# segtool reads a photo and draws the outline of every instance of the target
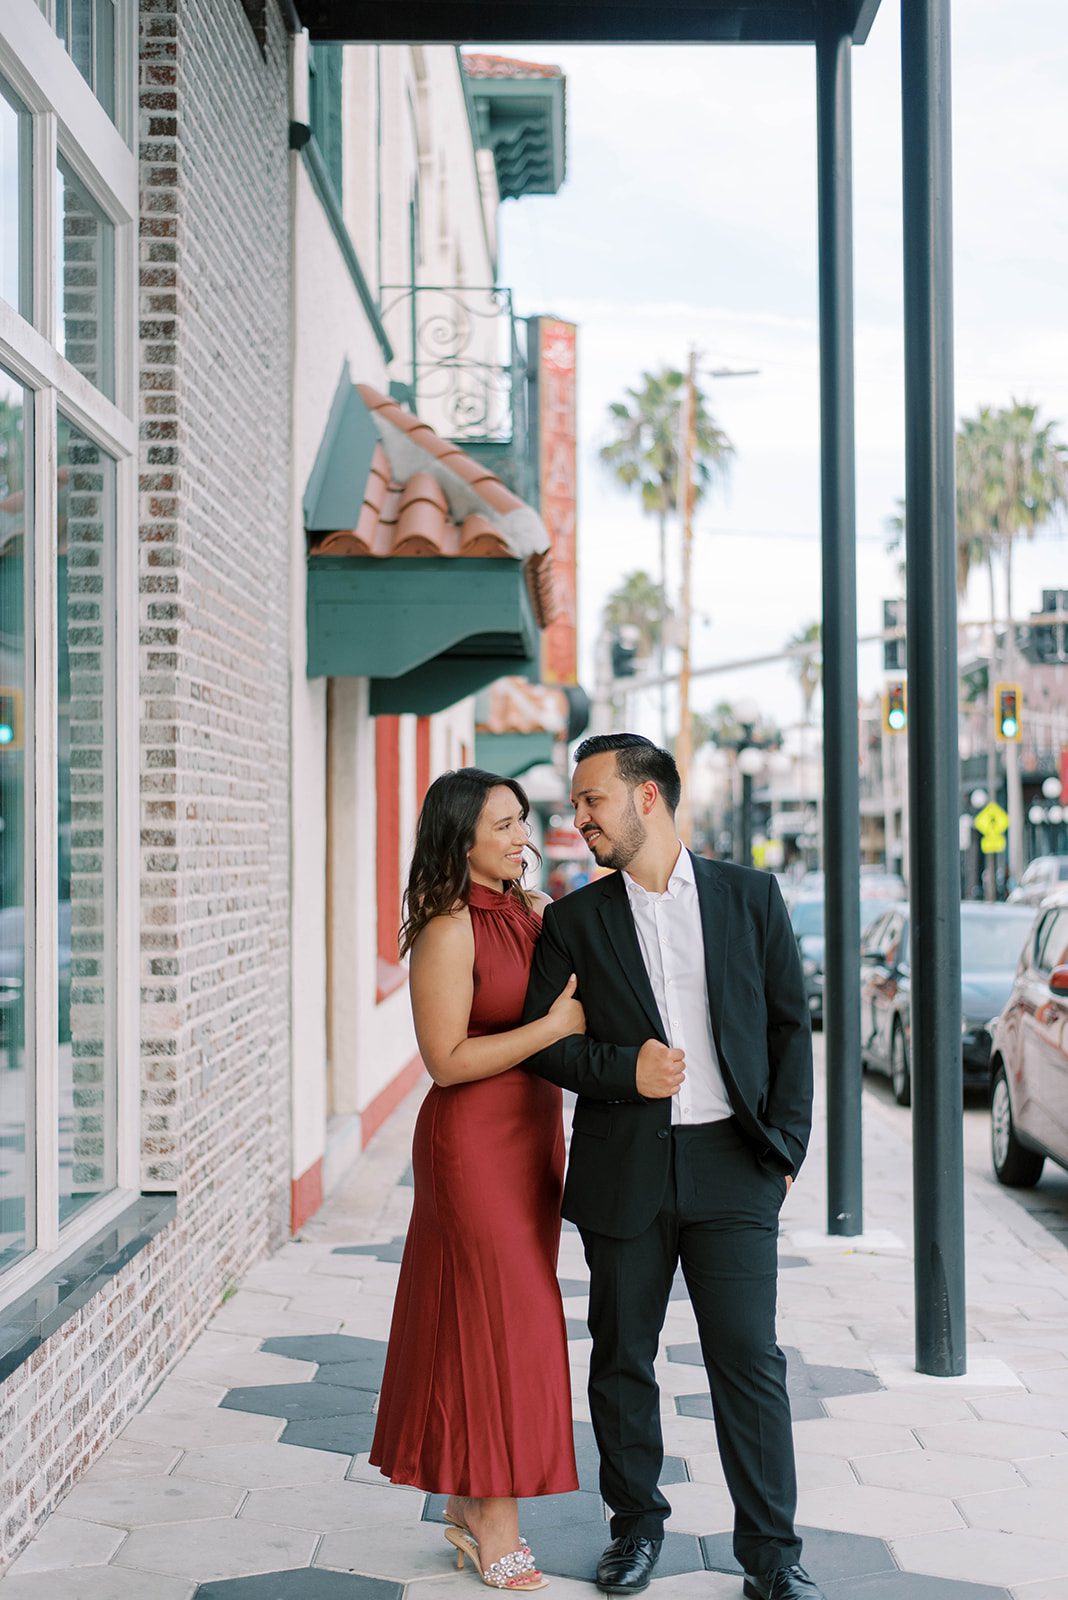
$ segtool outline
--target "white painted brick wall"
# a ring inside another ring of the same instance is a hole
[[[0,1563],[8,1561],[142,1402],[209,1315],[229,1281],[287,1231],[289,1208],[289,753],[287,475],[289,434],[286,37],[274,0],[258,14],[267,35],[263,53],[239,0],[142,0],[140,109],[141,201],[141,400],[140,523],[143,1167],[145,1188],[178,1189],[179,1217],[0,1388]]]

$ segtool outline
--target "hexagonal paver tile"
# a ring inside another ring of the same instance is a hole
[[[968,1456],[925,1450],[921,1454],[907,1453],[863,1457],[856,1461],[854,1470],[863,1483],[951,1498],[997,1490],[1020,1487],[1024,1480],[1009,1462],[973,1455]]]
[[[242,1490],[224,1484],[200,1481],[194,1478],[167,1475],[125,1478],[97,1483],[89,1479],[75,1486],[63,1503],[64,1514],[129,1528],[150,1524],[234,1516],[242,1498]]]
[[[798,1518],[807,1525],[893,1540],[904,1535],[961,1527],[962,1520],[949,1497],[856,1484],[817,1489],[800,1488]]]
[[[83,1481],[99,1482],[132,1475],[168,1475],[181,1456],[180,1448],[170,1445],[141,1443],[124,1436],[111,1442],[102,1456],[96,1461]]]
[[[265,1340],[262,1346],[263,1352],[316,1363],[320,1365],[368,1360],[384,1363],[387,1346],[385,1341],[346,1334],[289,1335],[277,1336]]]
[[[336,1247],[331,1253],[336,1256],[369,1256],[381,1262],[397,1264],[402,1260],[406,1237],[401,1235],[383,1243]]]
[[[919,1535],[895,1541],[894,1552],[899,1565],[906,1571],[1014,1587],[1033,1581],[1056,1579],[1063,1581],[1068,1594],[1068,1542],[1003,1533],[973,1528],[958,1531]]]
[[[1060,1488],[1068,1495],[1068,1456],[1053,1456],[1019,1460],[1013,1463],[1016,1471],[1025,1482],[1036,1487],[1045,1488]]]
[[[170,1412],[157,1412],[149,1408],[130,1419],[123,1431],[122,1438],[136,1443],[152,1443],[194,1450],[206,1444],[217,1445],[266,1442],[276,1439],[282,1430],[282,1418],[222,1410],[217,1407],[202,1407]]]
[[[797,1449],[814,1454],[831,1454],[853,1460],[864,1456],[906,1451],[917,1452],[921,1449],[917,1437],[908,1428],[887,1424],[868,1423],[831,1418],[821,1420],[805,1421],[795,1424],[794,1435]]]
[[[331,1453],[352,1456],[370,1449],[375,1431],[375,1419],[373,1415],[353,1415],[351,1416],[314,1418],[287,1422],[280,1438],[280,1444]]]
[[[912,1573],[893,1572],[854,1579],[847,1579],[823,1584],[828,1600],[1011,1600],[1006,1589],[973,1584]]]
[[[925,1448],[965,1454],[975,1454],[1009,1460],[1068,1454],[1068,1436],[1056,1430],[1019,1424],[977,1420],[969,1422],[947,1423],[917,1429],[917,1433]]]
[[[383,1362],[377,1358],[371,1357],[349,1362],[324,1364],[317,1369],[316,1381],[327,1385],[351,1387],[369,1391],[375,1394],[382,1388]]]
[[[969,1421],[975,1416],[963,1398],[932,1395],[928,1390],[910,1391],[882,1390],[878,1392],[829,1396],[823,1401],[824,1411],[829,1416],[865,1421],[901,1424],[910,1427],[929,1426],[942,1421]]]
[[[883,1540],[854,1534],[799,1526],[797,1530],[803,1542],[802,1560],[807,1571],[820,1584],[838,1579],[852,1581],[863,1576],[896,1571],[894,1559]],[[701,1539],[706,1564],[710,1569],[735,1573],[741,1570],[734,1559],[731,1534],[723,1533]]]
[[[725,1485],[694,1482],[674,1485],[664,1491],[672,1509],[666,1526],[670,1532],[704,1535],[731,1529],[734,1524],[734,1507]]]
[[[248,1489],[301,1484],[309,1482],[344,1479],[349,1462],[348,1455],[303,1449],[279,1443],[217,1446],[187,1452],[176,1469],[176,1475],[205,1480],[209,1482],[235,1485]]]
[[[254,1490],[249,1493],[240,1511],[240,1517],[324,1532],[353,1527],[372,1527],[382,1522],[412,1522],[420,1510],[419,1501],[410,1494],[398,1491],[383,1481],[381,1487],[342,1480]]]
[[[149,1592],[152,1600],[193,1600],[195,1589],[190,1580],[153,1574],[149,1586],[144,1572],[134,1572],[111,1565],[99,1565],[36,1573],[10,1574],[3,1579],[4,1600],[148,1600]]]
[[[419,1579],[445,1576],[456,1567],[456,1551],[444,1539],[442,1528],[437,1524],[414,1521],[406,1526],[386,1525],[369,1538],[367,1530],[342,1530],[326,1533],[316,1553],[313,1565],[371,1577],[385,1578],[402,1583]]]
[[[119,1566],[189,1578],[201,1582],[217,1578],[242,1576],[310,1564],[319,1536],[308,1531],[223,1518],[146,1526],[134,1529],[114,1562]]]
[[[552,1529],[539,1530],[536,1538],[531,1539],[538,1565],[547,1575],[572,1578],[592,1583],[598,1559],[612,1537],[608,1525],[603,1523],[578,1523]],[[658,1575],[664,1578],[700,1570],[702,1561],[698,1538],[687,1534],[667,1532],[656,1568]]]
[[[958,1503],[967,1523],[974,1527],[1006,1533],[1045,1537],[1063,1534],[1066,1499],[1062,1490],[1023,1487],[963,1497]]]
[[[972,1397],[972,1406],[981,1419],[1068,1430],[1068,1396],[1022,1393]]]
[[[519,1519],[522,1532],[532,1538],[531,1529],[553,1527],[580,1522],[595,1522],[603,1533],[604,1509],[599,1493],[582,1491],[574,1493],[523,1499],[519,1500]],[[423,1521],[444,1524],[444,1509],[448,1498],[442,1495],[430,1495],[423,1512]]]
[[[78,1520],[63,1514],[51,1514],[32,1541],[12,1564],[9,1571],[15,1575],[106,1564],[121,1545],[124,1535],[123,1530],[101,1523]]]
[[[230,1389],[221,1402],[221,1408],[262,1414],[294,1420],[367,1414],[373,1410],[374,1396],[370,1391],[320,1383],[278,1384]]]
[[[675,1396],[676,1412],[681,1416],[688,1416],[711,1420],[714,1415],[711,1397],[708,1393]],[[823,1403],[814,1397],[802,1394],[790,1396],[791,1414],[795,1422],[820,1418],[827,1414]]]
[[[387,1580],[354,1576],[312,1567],[286,1570],[253,1577],[220,1580],[198,1587],[196,1600],[403,1600],[403,1585]]]
[[[655,1578],[647,1591],[651,1600],[739,1600],[740,1589],[737,1578],[720,1573],[703,1571],[667,1578]]]

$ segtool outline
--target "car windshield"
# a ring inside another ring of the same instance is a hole
[[[824,902],[821,897],[796,901],[791,912],[794,934],[799,937],[814,936],[822,937],[824,933]],[[860,903],[861,927],[865,927],[884,912],[899,903],[889,898],[877,898],[863,897]]]
[[[1033,912],[1029,909],[1018,911],[1008,906],[991,909],[989,913],[972,914],[962,918],[962,967],[967,972],[1002,971],[1011,970],[1015,965],[1025,940],[1034,922]]]

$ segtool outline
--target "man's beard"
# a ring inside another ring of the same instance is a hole
[[[620,833],[612,843],[609,855],[599,856],[594,852],[599,866],[621,871],[626,869],[642,847],[646,840],[646,830],[637,812],[632,791],[629,800],[629,807],[622,820]]]

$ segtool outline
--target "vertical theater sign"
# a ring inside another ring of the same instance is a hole
[[[543,633],[541,678],[545,684],[573,684],[577,683],[576,398],[576,325],[553,318],[537,318],[538,350],[538,430],[541,516],[551,537],[558,615]]]

